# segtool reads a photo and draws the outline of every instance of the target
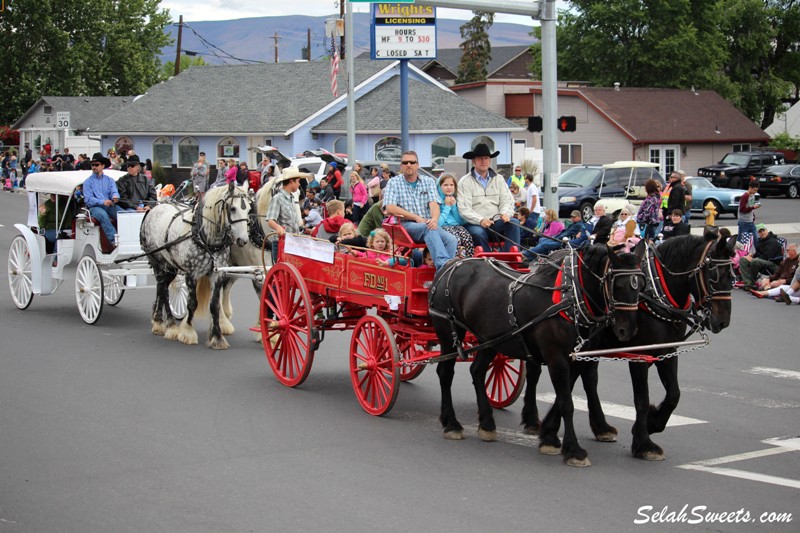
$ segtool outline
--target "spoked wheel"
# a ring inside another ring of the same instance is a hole
[[[313,319],[310,295],[304,281],[296,267],[286,263],[280,263],[270,269],[263,285],[260,312],[260,320],[264,349],[269,363],[277,379],[286,386],[295,387],[303,383],[310,371],[313,361]]]
[[[413,339],[403,334],[396,334],[395,339],[399,352],[399,358],[401,362],[413,359],[418,354],[418,349]],[[419,363],[411,365],[400,365],[400,381],[411,381],[420,375],[425,368],[424,364]]]
[[[510,358],[498,353],[490,365],[486,376],[485,385],[490,405],[494,408],[504,408],[509,406],[517,400],[523,390],[526,372],[524,360]]]
[[[358,400],[364,410],[371,415],[379,416],[388,412],[395,403],[399,389],[400,373],[398,349],[391,330],[383,318],[367,315],[360,319],[353,332],[350,349],[350,370],[352,384]]]
[[[187,315],[188,295],[188,289],[183,275],[178,275],[168,287],[169,295],[169,304],[173,317],[178,320],[182,320]]]
[[[112,306],[118,305],[125,293],[124,285],[125,276],[120,276],[108,274],[104,272],[102,272],[104,285],[103,297],[106,304]]]
[[[8,262],[8,281],[12,300],[18,309],[23,310],[27,309],[30,305],[33,299],[31,259],[26,239],[21,235],[17,235],[13,240],[9,249]]]
[[[104,301],[104,296],[103,277],[96,262],[92,256],[83,256],[78,264],[75,281],[76,298],[79,312],[83,321],[90,325],[96,323],[102,312]]]

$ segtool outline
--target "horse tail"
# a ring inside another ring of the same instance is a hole
[[[211,295],[211,286],[210,279],[207,275],[197,279],[196,290],[197,310],[196,308],[195,316],[202,317],[206,316],[206,315],[209,310]]]

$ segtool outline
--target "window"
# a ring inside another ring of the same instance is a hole
[[[191,167],[197,160],[199,156],[199,144],[194,138],[186,137],[179,142],[178,151],[178,167]]]
[[[582,158],[582,144],[560,144],[559,147],[560,152],[561,164],[568,165],[578,165],[583,163]]]
[[[659,164],[661,170],[667,175],[679,168],[679,161],[678,157],[679,145],[651,145],[649,148],[649,160],[650,162]]]
[[[630,178],[631,168],[612,168],[605,171],[603,178],[603,188],[612,188],[617,189],[627,187]]]
[[[227,159],[231,158],[235,159],[239,159],[239,153],[240,147],[238,141],[232,137],[226,137],[219,142],[217,148],[217,159]]]
[[[384,161],[397,162],[401,161],[402,149],[401,139],[397,137],[386,137],[375,143],[375,159]]]
[[[748,143],[741,143],[739,144],[733,144],[733,148],[732,151],[735,152],[741,152],[750,151],[752,146]]]
[[[347,137],[338,137],[333,144],[333,153],[347,153]]]
[[[43,114],[46,115],[51,115],[53,114],[53,110],[52,106],[46,105],[44,106],[43,107]]]
[[[153,144],[153,163],[157,162],[166,167],[171,167],[173,163],[173,147],[171,139],[167,137],[158,137]]]
[[[456,154],[456,145],[453,139],[445,136],[438,138],[432,143],[431,152],[431,164],[433,167],[442,166],[446,158]]]
[[[126,136],[122,136],[117,139],[114,144],[114,149],[117,154],[127,154],[128,150],[133,150],[134,146],[132,139]]]
[[[485,143],[488,147],[490,152],[495,152],[495,145],[494,140],[487,136],[480,136],[473,139],[471,146],[471,150],[474,150],[476,146],[480,143]]]

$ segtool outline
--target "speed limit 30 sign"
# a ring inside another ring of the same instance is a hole
[[[56,112],[56,129],[70,129],[70,112]]]

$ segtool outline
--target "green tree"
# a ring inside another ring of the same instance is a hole
[[[473,11],[474,17],[460,27],[460,33],[463,40],[461,46],[463,53],[459,65],[456,83],[465,83],[486,80],[488,75],[487,66],[491,58],[491,48],[488,31],[493,23],[494,14],[480,11]]]
[[[205,61],[202,56],[190,56],[186,54],[182,54],[180,60],[180,71],[182,72],[194,66],[204,66],[208,65]],[[168,61],[161,66],[161,75],[164,80],[174,75],[175,69],[174,61]]]
[[[797,97],[800,86],[800,52],[797,47],[800,40],[800,3],[796,0],[726,0],[723,30],[730,37],[728,41],[729,59],[726,66],[726,73],[736,89],[732,102],[745,114],[764,128],[773,122],[776,113],[784,109],[783,100],[793,93]]]
[[[88,96],[129,95],[140,94],[160,80],[159,50],[171,43],[163,29],[171,22],[168,11],[159,9],[159,0],[16,0],[6,3],[6,9],[0,16],[0,69],[4,76],[4,82],[0,88],[0,124],[16,121],[41,95]]]

